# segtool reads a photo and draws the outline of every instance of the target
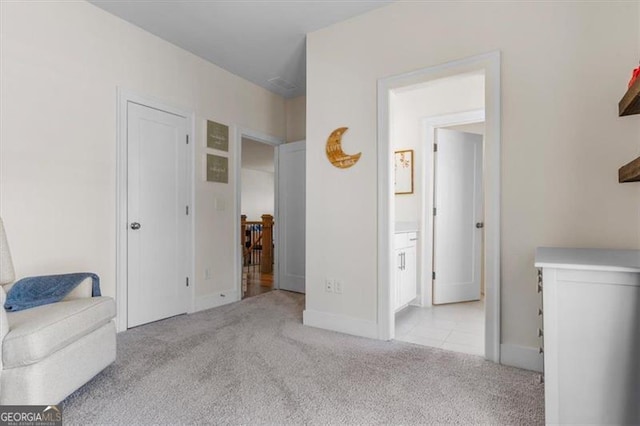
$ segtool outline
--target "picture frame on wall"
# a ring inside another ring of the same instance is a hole
[[[228,152],[229,148],[229,126],[209,120],[207,120],[206,125],[206,147],[208,148],[215,149],[221,151]]]
[[[399,150],[401,151],[395,151],[394,165],[395,173],[394,187],[395,185],[395,194],[413,194],[413,177],[414,163],[413,159],[414,155],[414,150]]]
[[[228,159],[229,158],[212,154],[206,154],[206,181],[210,182],[223,183],[228,183],[229,170],[228,169]]]

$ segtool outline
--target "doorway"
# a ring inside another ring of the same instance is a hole
[[[273,146],[275,154],[274,162],[275,176],[275,201],[272,227],[273,231],[273,257],[272,290],[284,290],[305,293],[305,187],[306,177],[305,170],[306,142],[302,141],[286,143],[281,139],[246,129],[239,129],[236,134],[237,150],[235,169],[236,173],[236,194],[237,240],[236,262],[238,274],[236,278],[238,294],[242,294],[243,283],[242,276],[244,265],[243,257],[246,247],[245,230],[242,224],[242,195],[241,191],[242,185],[241,167],[242,161],[243,141],[249,140]]]
[[[274,289],[274,270],[276,246],[274,217],[275,211],[275,146],[246,137],[242,137],[241,142],[241,231],[242,259],[242,299],[266,293]]]
[[[118,331],[192,311],[193,289],[193,220],[192,207],[193,151],[191,142],[193,133],[193,114],[127,91],[118,90],[117,193],[117,263],[117,323]]]
[[[482,162],[484,122],[484,110],[437,117],[435,124],[432,118],[426,120],[425,129],[432,137],[425,139],[425,146],[430,147],[433,143],[433,162],[425,162],[424,183],[432,197],[426,204],[422,216],[432,229],[431,238],[426,232],[422,260],[424,274],[432,278],[424,281],[424,288],[419,291],[424,297],[396,313],[395,334],[397,340],[459,352],[485,356],[485,308],[482,260],[484,256],[483,243],[483,205]]]
[[[433,291],[433,259],[433,218],[432,213],[433,185],[419,185],[426,181],[433,182],[433,176],[428,180],[426,164],[433,164],[433,143],[436,128],[457,124],[468,124],[472,122],[452,123],[441,122],[454,111],[442,110],[422,116],[422,127],[417,130],[421,141],[431,140],[431,145],[423,149],[416,149],[415,162],[419,167],[416,173],[417,187],[413,189],[420,197],[406,198],[398,203],[394,190],[394,152],[403,148],[393,143],[397,130],[391,117],[398,117],[397,111],[391,109],[394,97],[399,93],[430,85],[439,80],[452,79],[479,72],[484,75],[483,99],[486,115],[485,119],[483,183],[482,192],[485,198],[483,213],[484,255],[481,261],[481,274],[485,287],[485,304],[484,315],[480,315],[484,328],[484,336],[480,338],[484,348],[483,355],[488,359],[499,363],[500,326],[499,322],[500,248],[500,53],[495,52],[379,80],[378,86],[379,128],[378,158],[379,174],[378,201],[379,226],[378,235],[379,256],[378,269],[379,280],[378,329],[379,337],[386,340],[396,338],[396,311],[393,298],[396,261],[393,243],[397,229],[411,230],[418,235],[417,297],[410,302],[406,312],[428,308],[433,321],[446,321],[446,318],[435,318],[433,314],[437,308],[456,310],[464,304],[433,306]],[[402,205],[413,205],[413,212],[419,211],[417,220],[408,220]],[[435,339],[445,341],[447,331],[442,331]],[[476,106],[454,110],[471,113]],[[455,84],[450,90],[463,90]],[[431,213],[419,217],[422,211]],[[456,314],[450,311],[444,317]],[[445,105],[448,98],[439,105]],[[477,316],[478,312],[468,314]]]

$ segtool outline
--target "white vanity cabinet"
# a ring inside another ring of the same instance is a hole
[[[535,266],[541,269],[541,278],[537,288],[542,294],[543,329],[538,332],[543,338],[545,397],[545,419],[547,424],[640,424],[640,250],[618,250],[537,248]]]
[[[394,307],[395,311],[399,310],[407,305],[417,297],[417,232],[397,232],[394,236],[395,260],[395,272]]]

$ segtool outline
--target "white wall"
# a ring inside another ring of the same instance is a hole
[[[242,190],[241,202],[242,204],[242,214],[246,215],[248,221],[262,221],[261,216],[265,214],[274,215],[274,174],[262,171],[242,168],[241,172]]]
[[[0,212],[5,222],[17,271],[20,276],[83,270],[95,271],[101,276],[103,293],[112,297],[115,292],[115,201],[116,87],[123,87],[196,112],[195,240],[196,270],[195,282],[198,299],[234,289],[233,247],[238,247],[234,235],[234,171],[230,170],[230,184],[206,183],[203,178],[205,120],[210,119],[230,125],[231,131],[240,126],[278,137],[284,137],[284,102],[282,98],[213,65],[85,2],[1,2],[0,7],[2,35],[1,56]],[[204,268],[211,268],[213,279],[204,281]],[[232,146],[229,155],[232,166],[236,148]]]
[[[640,248],[640,184],[617,184],[617,168],[637,156],[640,116],[617,118],[617,103],[624,93],[629,73],[638,60],[638,3],[490,2],[399,2],[307,35],[307,225],[307,281],[306,310],[334,315],[334,326],[348,323],[369,325],[377,323],[377,240],[376,87],[377,79],[500,49],[502,56],[502,342],[534,348],[538,342],[536,336],[538,295],[535,290],[534,250],[540,245],[561,246]],[[363,152],[360,160],[352,169],[336,169],[324,158],[325,141],[330,132],[340,125],[350,128],[343,141],[345,152]],[[343,295],[326,293],[322,287],[325,276],[343,280]]]
[[[436,80],[419,86],[395,91],[390,98],[390,121],[391,142],[395,151],[410,149],[414,150],[414,194],[407,194],[395,195],[395,206],[396,222],[421,222],[421,199],[422,189],[425,184],[433,184],[426,182],[424,171],[423,156],[425,145],[423,127],[423,119],[427,117],[484,109],[484,72],[475,72]]]
[[[477,123],[463,124],[459,125],[449,126],[445,127],[448,129],[469,133],[483,135],[485,134],[485,122],[479,122]]]
[[[286,118],[286,142],[292,142],[304,140],[306,136],[306,96],[299,96],[299,97],[287,99],[285,102]]]
[[[275,166],[274,162],[275,152],[275,147],[271,145],[243,137],[241,141],[242,145],[241,168],[246,168],[273,173],[275,172]]]
[[[252,221],[260,221],[263,214],[269,214],[274,215],[275,197],[274,160],[275,150],[273,146],[255,141],[247,138],[242,138],[241,175],[241,213],[247,215],[247,220]]]

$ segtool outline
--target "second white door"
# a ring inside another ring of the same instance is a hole
[[[479,300],[481,296],[483,223],[483,198],[482,167],[483,137],[480,135],[444,129],[436,129],[436,138],[434,196],[435,205],[433,255],[433,304],[440,304]]]
[[[130,102],[127,107],[128,231],[127,251],[128,255],[127,316],[128,328],[187,312],[188,296],[188,251],[187,246],[188,216],[187,118]]]
[[[278,279],[279,289],[305,293],[305,211],[306,157],[305,141],[283,144],[278,147],[278,174],[277,179],[278,195],[277,199],[278,213],[278,220],[275,225],[278,230],[278,240],[277,244],[278,252],[279,274]]]

